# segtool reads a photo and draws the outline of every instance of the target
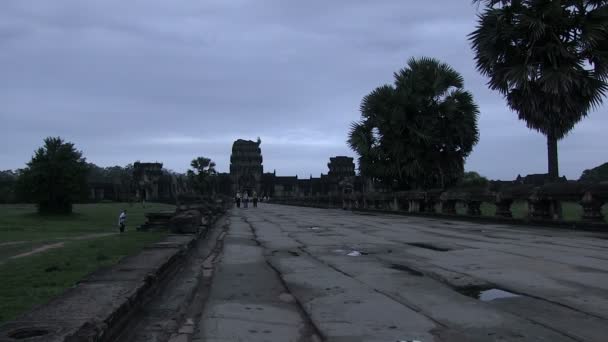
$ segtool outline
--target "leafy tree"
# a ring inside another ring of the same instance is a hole
[[[589,182],[593,183],[600,182],[604,182],[608,181],[608,163],[605,163],[592,169],[584,170],[579,180],[579,181],[584,182]]]
[[[68,214],[72,212],[72,203],[86,196],[87,184],[87,173],[89,169],[85,160],[82,156],[82,152],[76,150],[72,143],[64,142],[60,137],[49,137],[44,140],[44,146],[37,150],[26,168],[22,170],[18,180],[18,188],[24,198],[37,204],[39,213],[60,214]]]
[[[468,171],[470,172],[464,172],[462,179],[458,182],[458,185],[462,187],[484,187],[488,186],[489,182],[489,181],[486,177],[482,176],[478,173],[473,171]]]
[[[489,77],[489,87],[504,95],[510,108],[517,112],[519,119],[524,120],[529,128],[536,130],[547,137],[549,178],[555,179],[559,178],[557,141],[563,138],[593,108],[600,104],[607,89],[608,65],[608,0],[473,0],[486,6],[480,17],[477,28],[470,36],[478,70],[484,75]]]
[[[215,169],[216,164],[208,158],[203,157],[199,157],[191,161],[191,167],[195,170],[188,170],[187,175],[192,187],[198,191],[203,194],[208,194],[214,191],[214,183],[215,177],[217,173]]]
[[[0,203],[11,203],[16,200],[15,189],[18,177],[18,173],[11,170],[6,170],[4,171],[0,171]]]
[[[431,58],[412,59],[408,61],[407,67],[394,74],[394,85],[383,85],[364,97],[361,106],[361,121],[352,123],[347,144],[359,155],[359,169],[362,175],[379,181],[388,187],[399,189],[445,187],[455,183],[464,173],[464,161],[478,141],[477,117],[479,112],[471,94],[464,90],[462,76],[448,65]]]
[[[118,166],[104,167],[100,167],[90,162],[88,165],[89,170],[87,180],[89,186],[93,185],[96,183],[110,185],[113,187],[115,194],[115,200],[130,200],[135,188],[133,173],[133,165],[129,164],[124,167]]]

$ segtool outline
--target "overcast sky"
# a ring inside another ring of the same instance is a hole
[[[507,109],[501,96],[486,89],[486,80],[476,72],[467,35],[473,30],[479,9],[469,0],[406,1],[400,0],[175,0],[101,0],[0,0],[0,169],[22,168],[46,136],[60,136],[76,144],[90,161],[102,166],[123,165],[136,161],[162,161],[167,168],[184,172],[193,156],[208,156],[217,162],[219,171],[228,171],[232,140],[239,138],[252,139],[261,137],[265,171],[276,169],[278,175],[317,176],[326,170],[330,155],[355,155],[345,144],[349,123],[359,118],[360,98],[379,85],[392,82],[393,72],[404,66],[410,57],[432,56],[448,63],[464,75],[466,88],[472,91],[481,108],[480,123],[481,138],[465,167],[494,179],[512,179],[518,174],[546,172],[546,144],[543,136],[530,130]],[[608,161],[608,140],[605,136],[608,120],[606,105],[584,119],[559,145],[561,174],[577,179],[583,170]]]

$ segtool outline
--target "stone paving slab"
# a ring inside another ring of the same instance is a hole
[[[210,294],[192,341],[196,342],[211,341],[260,341],[293,342],[310,341],[312,333],[298,307],[292,300],[286,300],[285,288],[275,271],[267,264],[263,254],[263,248],[258,245],[248,224],[237,217],[231,216],[230,230],[224,239],[224,248],[218,265],[215,269]]]
[[[534,228],[431,218],[390,215],[362,215],[346,211],[282,206],[263,204],[256,210],[234,211],[250,224],[266,258],[280,274],[288,288],[327,341],[383,341],[417,339],[421,341],[467,342],[504,341],[579,341],[604,342],[608,333],[608,234],[541,227]],[[479,300],[481,290],[513,292],[506,298]]]

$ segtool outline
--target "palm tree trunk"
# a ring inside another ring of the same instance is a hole
[[[550,180],[554,181],[559,178],[558,159],[557,139],[554,134],[548,134],[547,137],[548,164],[548,176]]]

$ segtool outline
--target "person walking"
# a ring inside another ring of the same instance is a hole
[[[235,200],[237,208],[240,208],[241,200],[241,196],[240,192],[237,192],[235,196]]]
[[[245,191],[243,196],[243,200],[244,208],[248,208],[248,202],[249,200],[248,191]]]
[[[257,208],[258,200],[258,196],[256,192],[254,190],[253,195],[253,207],[256,208]]]
[[[123,233],[125,230],[126,221],[127,217],[127,211],[125,210],[123,210],[119,216],[118,223],[120,233]]]

